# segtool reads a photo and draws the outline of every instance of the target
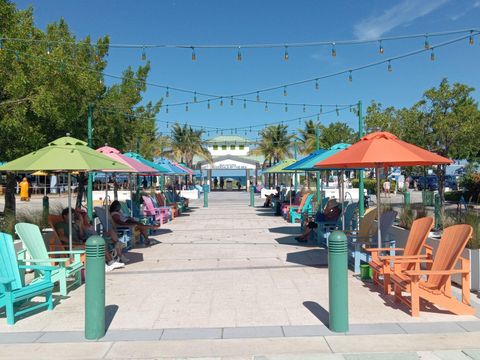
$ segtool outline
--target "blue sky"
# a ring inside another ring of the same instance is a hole
[[[24,0],[15,2],[19,8],[33,6],[36,25],[43,29],[49,23],[64,17],[78,38],[90,34],[95,39],[108,33],[112,43],[159,44],[233,44],[301,42],[375,38],[379,37],[480,27],[480,0],[466,0],[332,1],[298,0],[294,1],[256,0],[229,1],[213,0],[141,1],[111,0],[105,1]],[[196,50],[197,61],[191,61],[191,51],[178,49],[157,49],[146,51],[152,67],[148,81],[209,93],[224,94],[238,93],[324,75],[351,68],[422,48],[424,39],[384,42],[385,54],[378,54],[378,44],[337,47],[337,57],[330,56],[330,47],[301,48],[289,49],[289,61],[283,60],[283,49],[242,50],[243,61],[237,62],[235,50]],[[271,101],[322,104],[350,104],[362,100],[366,106],[373,98],[383,104],[399,107],[408,106],[419,100],[424,90],[439,84],[442,78],[465,83],[476,88],[480,87],[478,65],[480,50],[480,40],[477,35],[474,46],[469,46],[467,40],[435,51],[436,60],[432,63],[429,52],[393,63],[393,72],[388,73],[385,65],[353,73],[353,82],[348,82],[348,74],[321,81],[319,91],[311,84],[288,88],[287,98],[280,89],[260,96],[263,101]],[[190,105],[188,112],[182,107],[159,113],[159,120],[217,127],[247,126],[286,120],[319,112],[317,108],[310,108],[304,113],[302,107],[290,107],[286,113],[283,106],[269,105],[269,112],[264,111],[265,104],[248,103],[246,111],[238,101],[232,108],[227,101],[223,108],[216,102],[209,111],[205,104]],[[120,74],[128,65],[137,66],[142,63],[140,50],[111,49],[107,73]],[[338,118],[335,114],[321,116],[321,122],[343,121],[357,129],[357,120],[351,112],[343,111]],[[144,99],[155,101],[165,96],[165,90],[149,87]],[[170,92],[170,97],[165,99],[165,103],[191,101],[193,96]],[[454,37],[430,39],[431,45]],[[159,130],[165,133],[169,130],[159,121]],[[257,130],[246,135],[256,139]],[[292,129],[299,127],[298,122],[293,122]],[[477,100],[480,94],[477,89],[474,94]]]

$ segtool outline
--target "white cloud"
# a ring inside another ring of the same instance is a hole
[[[365,19],[354,25],[354,33],[357,38],[363,40],[377,38],[397,27],[401,25],[427,15],[429,14],[450,0],[403,0],[398,4],[386,10],[380,15],[373,15]]]

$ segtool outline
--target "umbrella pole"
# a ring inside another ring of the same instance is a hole
[[[105,202],[104,200],[105,206],[105,213],[106,217],[105,220],[106,222],[105,227],[106,225],[106,230],[104,231],[108,232],[109,228],[108,230],[108,178],[106,172],[105,175]]]
[[[129,180],[130,198],[130,214],[133,218],[133,199],[132,182],[132,176],[130,172],[129,175]]]
[[[342,230],[345,230],[345,222],[344,203],[345,196],[344,193],[344,172],[343,170],[339,172],[340,176],[340,185],[341,197],[342,215]]]
[[[68,217],[69,225],[68,223],[69,229],[69,251],[72,251],[72,221],[71,202],[71,173],[69,172],[67,176],[68,197]]]
[[[377,238],[378,248],[382,248],[381,237],[380,217],[381,216],[380,203],[380,169],[376,167],[376,171],[377,191]]]
[[[47,175],[45,175],[44,179],[45,177],[44,195],[45,196],[47,196]]]

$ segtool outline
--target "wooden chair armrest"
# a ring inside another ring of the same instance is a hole
[[[427,259],[429,257],[426,255],[396,255],[392,256],[388,255],[383,255],[385,256],[379,256],[379,259],[382,260],[393,260],[397,259],[402,260],[407,259],[405,260],[412,259],[419,259],[419,260],[423,259]]]
[[[407,259],[409,258],[403,259],[397,259],[393,258],[390,260],[396,264],[403,264],[408,263],[406,264],[415,263],[433,263],[433,260],[429,259],[423,259],[415,258]]]
[[[448,275],[466,273],[470,273],[469,269],[468,271],[460,269],[453,269],[451,270],[408,270],[404,272],[406,275],[411,276],[432,275]]]
[[[403,248],[365,248],[364,251],[371,252],[391,251],[402,251],[405,249]]]

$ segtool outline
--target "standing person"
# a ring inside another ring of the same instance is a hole
[[[215,191],[217,189],[218,183],[218,179],[215,177],[213,181]]]
[[[20,191],[20,200],[23,201],[28,201],[30,200],[29,195],[29,185],[28,181],[26,177],[24,177],[20,183],[19,185]]]
[[[385,197],[390,197],[390,183],[388,179],[388,177],[383,184],[383,188],[385,195]]]
[[[223,190],[224,184],[224,180],[222,176],[220,179],[220,189]]]

